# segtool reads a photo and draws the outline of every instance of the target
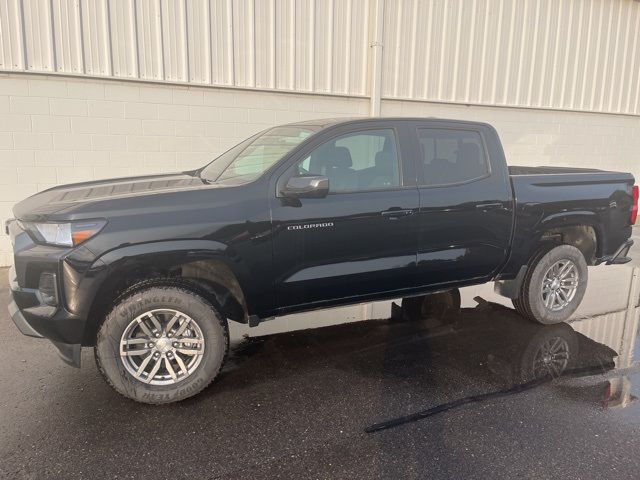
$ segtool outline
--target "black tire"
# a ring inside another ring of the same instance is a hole
[[[545,325],[557,324],[566,320],[573,314],[580,304],[584,296],[588,279],[588,267],[582,252],[575,247],[568,245],[560,245],[552,247],[548,246],[540,250],[532,259],[530,263],[518,296],[513,302],[517,312],[524,317]],[[545,305],[542,295],[542,289],[543,281],[548,270],[559,261],[570,261],[575,265],[578,277],[576,290],[572,297],[563,308],[555,311]]]
[[[421,296],[405,298],[402,301],[402,305],[403,317],[408,320],[419,320],[431,317],[435,317],[444,319],[449,312],[459,311],[461,304],[460,289],[452,289],[446,291],[438,292]]]
[[[512,303],[516,311],[522,316],[528,319],[528,315],[524,309],[518,298],[514,298],[516,299],[512,299]]]
[[[197,394],[210,384],[219,373],[228,353],[229,336],[227,322],[207,300],[183,286],[152,286],[140,290],[121,299],[107,316],[98,331],[95,352],[96,365],[108,384],[125,397],[139,402],[151,404],[161,404],[179,401]],[[120,355],[120,343],[125,331],[135,319],[146,312],[158,309],[168,309],[177,311],[187,315],[195,322],[202,333],[204,348],[201,359],[192,372],[175,383],[168,385],[158,385],[148,384],[134,377],[127,369]]]

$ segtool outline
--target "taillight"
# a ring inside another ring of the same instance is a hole
[[[639,188],[637,185],[633,187],[633,193],[632,191],[633,199],[633,206],[632,206],[630,219],[631,225],[634,225],[636,221],[638,214],[639,192]]]

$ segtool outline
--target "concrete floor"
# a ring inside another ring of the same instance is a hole
[[[622,360],[622,351],[634,345],[635,334],[614,327],[638,316],[624,307],[632,276],[627,266],[617,270],[600,269],[593,274],[584,317],[559,332],[571,347],[571,374],[519,392],[533,352],[552,330],[524,321],[512,309],[492,303],[475,308],[472,297],[479,293],[489,300],[490,286],[464,290],[462,310],[445,312],[423,320],[401,322],[385,319],[268,336],[238,344],[219,379],[199,396],[181,403],[160,407],[141,406],[119,396],[104,383],[96,369],[89,349],[84,351],[81,371],[62,364],[48,341],[23,337],[12,324],[5,309],[9,295],[3,271],[0,286],[0,478],[407,478],[639,478],[640,425],[638,353]],[[368,433],[369,426],[395,420],[394,428]]]

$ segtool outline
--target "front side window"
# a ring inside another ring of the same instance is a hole
[[[485,155],[481,135],[477,132],[473,131],[446,129],[429,129],[425,128],[417,130],[421,152],[423,175],[423,185],[438,185],[460,183],[470,181],[484,176],[489,173],[487,160]]]
[[[287,154],[291,150],[315,133],[313,127],[283,126],[273,128],[252,137],[237,145],[213,161],[200,172],[200,176],[209,182],[233,184],[240,184],[249,182],[257,178]]]
[[[400,186],[400,173],[395,136],[392,129],[381,129],[349,133],[333,139],[318,147],[297,164],[297,175],[322,175],[328,177],[330,192],[342,192],[361,191],[392,188]]]

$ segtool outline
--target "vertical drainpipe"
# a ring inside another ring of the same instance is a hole
[[[372,50],[371,54],[372,64],[370,74],[371,95],[370,102],[370,117],[380,116],[381,102],[382,67],[383,45],[383,34],[384,16],[385,0],[375,0],[374,25],[374,36],[370,45]]]

